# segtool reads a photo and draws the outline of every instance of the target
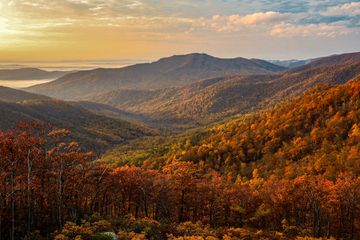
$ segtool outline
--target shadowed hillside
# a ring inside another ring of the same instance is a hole
[[[115,144],[119,144],[145,135],[150,135],[155,132],[144,125],[129,122],[124,120],[119,115],[116,119],[95,114],[74,103],[69,103],[52,99],[39,95],[32,94],[10,88],[0,87],[0,131],[6,131],[12,129],[18,123],[24,121],[38,121],[51,124],[56,128],[64,128],[72,131],[72,138],[83,143],[81,144],[89,149],[93,149],[97,152],[102,152],[106,149]],[[105,108],[100,105],[97,110],[103,112]]]

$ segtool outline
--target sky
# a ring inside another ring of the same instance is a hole
[[[0,61],[47,61],[137,59],[153,60],[166,56],[196,52],[206,53],[220,57],[241,57],[269,59],[304,59],[330,55],[339,53],[360,51],[360,1],[332,0],[176,0],[0,0]]]

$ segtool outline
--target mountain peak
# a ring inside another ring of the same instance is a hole
[[[173,55],[168,57],[160,58],[157,62],[174,61],[181,60],[185,60],[202,59],[217,59],[217,58],[212,56],[205,53],[188,53],[190,54],[185,54]]]

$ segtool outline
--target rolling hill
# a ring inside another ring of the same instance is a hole
[[[1,69],[0,72],[0,80],[34,80],[51,79],[55,79],[63,76],[71,72],[67,71],[47,71],[35,68],[20,68],[18,69]]]
[[[201,79],[204,79],[239,74],[245,75],[254,74],[268,74],[281,71],[286,69],[262,60],[241,58],[227,59],[216,58],[205,54],[189,54],[187,55],[179,55],[161,59],[155,62],[135,65],[117,69],[98,69],[86,71],[80,71],[66,75],[52,82],[39,85],[28,88],[28,91],[62,99],[70,99],[72,100],[95,94],[102,93],[118,89],[133,89],[142,90],[157,89],[176,86],[182,86],[193,83]]]
[[[199,123],[203,124],[219,120],[240,113],[248,112],[274,102],[284,99],[285,97],[297,95],[318,84],[325,84],[336,85],[344,83],[360,75],[360,53],[355,53],[328,57],[314,61],[309,64],[280,73],[267,75],[233,76],[215,78],[204,80],[185,86],[154,90],[116,90],[86,98],[87,100],[109,105],[125,111],[148,116],[154,123],[158,122],[170,124],[186,123],[193,124]]]
[[[0,86],[0,101],[7,102],[13,102],[31,100],[44,100],[49,99],[51,98],[41,95],[35,94],[22,91],[13,89],[12,88],[4,87]]]
[[[98,115],[76,104],[52,99],[46,97],[8,88],[0,87],[0,130],[5,131],[9,130],[22,121],[37,121],[51,124],[55,128],[64,128],[72,131],[71,138],[81,142],[81,145],[89,149],[94,149],[100,153],[115,144],[120,144],[132,139],[147,135],[152,135],[155,131],[142,124],[133,123],[122,119],[120,117],[114,118]]]

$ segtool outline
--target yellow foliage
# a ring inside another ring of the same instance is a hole
[[[328,238],[322,238],[308,237],[298,237],[294,240],[336,240],[336,239],[332,237]]]
[[[117,236],[118,236],[120,240],[127,240],[128,238],[128,233],[122,230],[119,230],[117,234]]]
[[[72,237],[73,236],[78,236],[78,235],[86,237],[93,235],[94,233],[90,226],[86,226],[86,224],[80,225],[82,226],[77,226],[75,223],[71,222],[66,222],[63,228],[62,233],[63,234],[66,236]]]
[[[94,223],[93,224],[93,228],[92,228],[94,232],[97,232],[108,231],[112,229],[112,227],[111,223],[105,220],[101,220],[99,221],[98,221]]]
[[[202,224],[202,222],[200,221],[193,223],[189,221],[190,222],[185,222],[180,224],[177,228],[177,231],[181,234],[179,235],[188,236],[203,236],[201,237],[212,236],[213,234],[213,233],[210,227],[210,226]]]
[[[54,240],[68,240],[69,238],[63,234],[59,234],[55,236]]]
[[[189,236],[179,237],[175,237],[171,236],[171,237],[167,239],[172,240],[211,240],[215,239],[216,240],[216,238],[205,238],[201,236]]]
[[[138,233],[130,232],[129,235],[129,239],[134,240],[146,240],[146,238],[145,234],[141,233],[140,234]]]
[[[118,236],[120,240],[145,240],[147,239],[144,233],[137,233],[130,231],[132,232],[128,232],[121,230],[119,230],[117,234],[117,236]]]

